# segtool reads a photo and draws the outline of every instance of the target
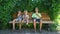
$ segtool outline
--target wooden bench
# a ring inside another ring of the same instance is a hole
[[[49,26],[50,27],[50,24],[53,24],[54,22],[55,21],[51,21],[49,16],[47,16],[49,15],[45,13],[41,13],[42,17],[42,23],[49,24]],[[31,17],[33,13],[31,12],[27,14],[30,16],[29,20],[30,18],[30,22],[28,23],[33,23],[32,18],[33,17]],[[13,17],[16,18],[16,14],[14,14]],[[12,21],[9,21],[9,23],[13,23]],[[20,22],[15,22],[15,23],[19,23]],[[49,31],[50,28],[48,28]],[[37,21],[37,23],[38,23],[38,22]]]

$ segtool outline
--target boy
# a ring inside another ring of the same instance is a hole
[[[26,13],[28,13],[27,10],[24,10],[23,21],[24,23],[25,21],[27,25],[29,21],[29,15]]]
[[[42,14],[38,13],[38,8],[35,8],[35,13],[32,14],[33,21],[34,23],[34,28],[36,33],[36,22],[38,21],[40,24],[40,30],[41,32],[42,24],[41,15]]]
[[[16,19],[13,20],[13,30],[15,30],[15,22],[18,21],[19,23],[19,29],[21,29],[21,24],[20,23],[22,22],[22,18],[21,11],[18,11],[18,15]]]

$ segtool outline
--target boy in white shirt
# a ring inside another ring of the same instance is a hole
[[[23,22],[26,22],[27,25],[29,21],[29,16],[27,10],[24,10],[23,18]]]

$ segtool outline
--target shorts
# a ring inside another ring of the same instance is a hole
[[[25,23],[28,23],[30,21],[27,19],[23,19]]]
[[[32,20],[36,19],[36,22],[40,22],[41,19],[32,18],[34,19]]]

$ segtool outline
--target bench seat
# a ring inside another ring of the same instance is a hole
[[[49,24],[50,22],[50,24],[55,22],[53,21],[42,21],[42,23],[46,23]],[[13,23],[11,20],[9,23]],[[28,22],[31,23],[33,23],[33,21]],[[18,23],[20,22],[16,22],[14,23]],[[25,22],[24,21],[24,23],[25,23]],[[38,23],[38,22],[37,21],[37,23]]]

